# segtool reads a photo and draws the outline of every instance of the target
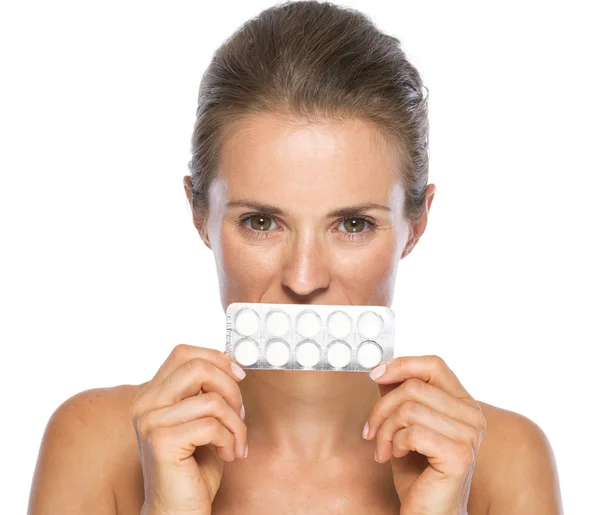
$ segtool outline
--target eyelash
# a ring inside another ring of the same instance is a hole
[[[377,229],[377,224],[371,219],[361,216],[354,216],[343,218],[337,221],[337,225],[346,220],[360,220],[365,221],[369,226],[361,232],[354,233],[342,231],[336,231],[348,236],[343,237],[349,241],[359,241],[367,237],[371,237]],[[241,226],[244,231],[253,236],[267,238],[271,230],[259,231],[253,229],[247,226],[245,222],[254,217],[258,216],[276,221],[278,220],[274,217],[260,213],[255,213],[246,216],[235,223]]]

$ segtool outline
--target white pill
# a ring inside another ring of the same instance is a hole
[[[367,311],[360,316],[358,323],[358,329],[360,334],[366,338],[372,339],[373,338],[377,338],[380,334],[383,328],[383,321],[381,317],[377,314],[371,311]]]
[[[333,342],[328,348],[327,358],[330,365],[337,368],[342,368],[346,366],[350,363],[351,357],[351,350],[349,346],[345,343],[341,342]]]
[[[320,360],[320,349],[315,343],[311,342],[304,342],[296,347],[296,360],[301,366],[306,367],[311,367],[316,365]]]
[[[357,357],[359,363],[361,367],[369,369],[374,367],[380,363],[383,355],[382,350],[377,344],[370,342],[366,342],[361,345],[358,350]]]
[[[286,313],[279,311],[274,311],[268,315],[266,322],[266,328],[268,333],[275,336],[282,336],[286,334],[289,330],[290,326],[290,322],[289,317]]]
[[[258,361],[259,357],[259,352],[257,344],[252,340],[248,339],[244,339],[239,341],[235,348],[234,352],[234,356],[237,362],[244,366],[250,366],[254,364]]]
[[[319,317],[316,313],[308,311],[304,313],[298,318],[297,323],[297,329],[298,333],[307,338],[311,338],[315,336],[319,331],[321,327],[321,321]]]
[[[279,340],[274,340],[268,344],[265,354],[268,363],[273,366],[279,367],[285,365],[290,359],[290,350],[287,344]]]
[[[337,311],[331,315],[328,319],[328,330],[329,334],[335,338],[344,338],[350,333],[352,326],[352,322],[350,318],[345,312]]]
[[[246,308],[239,311],[235,319],[235,330],[240,334],[244,336],[250,336],[254,334],[258,331],[260,323],[259,317],[255,311]]]

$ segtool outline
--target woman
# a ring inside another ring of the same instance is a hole
[[[439,356],[398,357],[369,373],[242,370],[226,355],[210,348],[177,345],[149,383],[82,392],[60,406],[49,421],[40,452],[29,505],[30,515],[58,513],[175,515],[295,513],[450,515],[561,513],[560,500],[551,448],[542,430],[525,417],[474,400]],[[425,229],[436,187],[428,183],[427,101],[419,73],[406,59],[397,39],[383,34],[363,14],[327,3],[297,2],[277,5],[245,24],[217,52],[201,83],[190,171],[183,184],[200,237],[214,253],[224,310],[232,302],[392,305],[398,262],[412,251]]]

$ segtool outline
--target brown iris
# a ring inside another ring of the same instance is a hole
[[[264,232],[269,228],[270,224],[270,217],[266,216],[259,215],[255,215],[249,218],[251,228],[255,230]],[[361,218],[354,218],[348,218],[344,220],[344,227],[347,232],[355,233],[362,232],[365,227],[365,220]]]
[[[262,231],[266,229],[270,226],[270,218],[265,216],[257,215],[250,217],[251,225],[252,229],[259,231]],[[255,224],[254,220],[258,220],[258,223]]]
[[[344,228],[349,232],[362,232],[362,229],[364,229],[365,221],[364,219],[356,218],[349,218],[344,221]],[[346,222],[350,221],[350,223]]]

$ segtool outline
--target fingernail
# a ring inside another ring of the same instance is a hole
[[[246,376],[246,374],[243,369],[236,364],[237,363],[232,362],[231,367],[231,369],[234,374],[234,375],[240,379],[244,379]]]
[[[240,412],[240,416],[242,420],[245,420],[245,408],[243,404],[243,402],[241,408]]]
[[[368,421],[364,426],[362,434],[362,437],[365,439],[367,439],[369,431],[369,426]]]
[[[382,376],[385,372],[386,368],[386,364],[385,363],[381,365],[380,365],[374,369],[370,372],[370,378],[374,380]]]
[[[374,457],[375,461],[379,462],[376,448],[374,452]]]
[[[245,459],[248,455],[248,444],[246,444],[245,453],[244,452],[244,457]]]

